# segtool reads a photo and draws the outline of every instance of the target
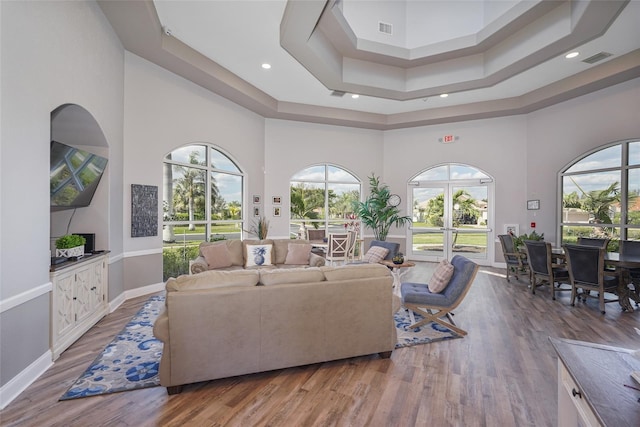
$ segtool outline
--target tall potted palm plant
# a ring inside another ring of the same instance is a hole
[[[355,201],[353,204],[354,211],[361,220],[364,225],[372,229],[376,240],[385,241],[391,226],[401,227],[413,221],[410,216],[401,216],[398,207],[388,203],[392,195],[387,185],[381,184],[379,178],[373,174],[369,177],[370,191],[370,195],[364,202]]]

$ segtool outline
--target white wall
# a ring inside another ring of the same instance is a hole
[[[541,210],[527,212],[527,222],[536,221],[539,229],[545,231],[545,239],[554,242],[557,237],[556,225],[558,213],[557,175],[566,165],[587,152],[611,142],[640,137],[640,78],[538,111],[527,116],[526,145],[527,177],[527,198],[532,199],[540,199]]]
[[[264,159],[264,122],[263,118],[141,58],[131,53],[125,53],[125,98],[124,113],[125,119],[124,204],[121,215],[124,219],[123,233],[125,252],[133,255],[151,250],[162,252],[162,229],[158,230],[158,237],[131,238],[131,215],[130,192],[131,184],[158,185],[160,201],[158,218],[162,218],[162,161],[168,153],[181,146],[197,142],[211,143],[219,147],[232,158],[247,175],[245,186],[245,204],[251,205],[250,197],[254,194],[261,195],[264,187],[264,178],[261,173]]]
[[[92,114],[104,132],[109,148],[111,174],[109,180],[109,209],[122,211],[121,189],[118,185],[122,150],[123,56],[122,46],[97,5],[92,2],[1,2],[1,94],[1,156],[2,240],[0,244],[0,326],[0,383],[3,387],[2,400],[13,391],[4,387],[31,364],[41,359],[49,348],[49,217],[49,178],[50,112],[60,105],[70,103],[81,105]],[[122,252],[121,231],[110,229],[109,234],[109,247],[116,255]]]
[[[368,176],[372,173],[382,176],[382,133],[378,131],[268,119],[265,130],[264,211],[270,222],[269,237],[289,238],[289,191],[291,177],[301,170],[312,165],[323,163],[330,163],[348,170],[363,182],[363,193],[368,194]],[[273,216],[272,196],[282,196],[282,216],[278,218]]]

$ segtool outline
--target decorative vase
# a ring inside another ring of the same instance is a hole
[[[63,257],[67,258],[76,257],[80,258],[80,257],[84,256],[84,245],[80,245],[72,248],[60,249],[56,249],[56,256],[59,257]]]

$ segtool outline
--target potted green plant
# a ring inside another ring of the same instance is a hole
[[[392,195],[387,185],[381,184],[379,178],[373,174],[369,177],[370,189],[370,196],[363,202],[354,202],[353,207],[356,214],[365,225],[373,230],[376,241],[377,240],[385,241],[392,225],[400,227],[412,222],[411,216],[401,216],[400,211],[395,203],[389,203]]]
[[[56,256],[69,258],[72,257],[82,257],[84,254],[84,246],[86,242],[85,238],[79,235],[73,234],[68,234],[70,235],[65,235],[59,238],[55,241],[56,251]]]

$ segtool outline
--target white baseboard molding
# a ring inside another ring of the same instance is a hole
[[[47,350],[46,352],[3,386],[0,389],[0,410],[3,409],[19,395],[30,385],[34,382],[48,369],[53,365],[51,350]]]
[[[52,358],[52,352],[49,350],[12,379],[0,389],[0,409],[4,408],[29,386],[35,381],[48,369],[53,365]],[[131,290],[125,291],[109,303],[109,313],[113,312],[123,303],[127,300],[133,298],[162,291],[165,289],[165,283],[162,282]]]
[[[125,291],[112,300],[109,304],[109,311],[110,313],[114,311],[127,300],[141,296],[159,292],[163,291],[165,289],[165,285],[164,281],[159,283],[153,284],[138,288],[130,290]]]

